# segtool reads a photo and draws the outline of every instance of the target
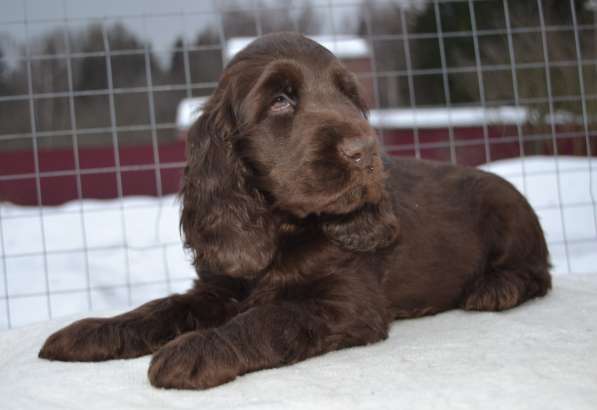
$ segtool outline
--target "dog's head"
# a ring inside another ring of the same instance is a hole
[[[234,57],[226,68],[214,93],[205,106],[202,115],[189,133],[188,164],[185,175],[183,214],[181,221],[187,245],[195,252],[196,263],[208,269],[235,275],[251,274],[265,268],[275,252],[280,215],[287,214],[299,219],[312,215],[328,220],[338,217],[343,219],[364,209],[377,209],[384,199],[384,174],[380,148],[375,135],[366,118],[366,108],[355,76],[344,68],[331,52],[312,40],[295,33],[278,33],[259,38]],[[369,250],[375,248],[375,243],[358,250]]]
[[[298,34],[276,34],[260,38],[240,53],[231,63],[224,77],[226,85],[239,93],[228,101],[237,127],[236,142],[238,150],[257,176],[256,185],[270,195],[274,206],[300,217],[323,213],[342,214],[352,211],[367,202],[377,203],[380,199],[383,171],[376,137],[366,118],[366,109],[355,76],[344,68],[332,53],[317,43]]]

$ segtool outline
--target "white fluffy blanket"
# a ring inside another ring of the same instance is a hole
[[[373,345],[343,350],[312,359],[293,366],[248,374],[226,385],[206,391],[173,391],[154,389],[147,381],[146,374],[149,358],[99,363],[64,363],[43,361],[37,358],[37,351],[49,334],[68,322],[60,320],[0,333],[0,409],[151,409],[155,408],[232,409],[410,409],[595,409],[597,405],[597,275],[581,276],[566,275],[556,277],[555,289],[549,296],[504,313],[477,313],[453,311],[431,317],[394,322],[388,341]]]

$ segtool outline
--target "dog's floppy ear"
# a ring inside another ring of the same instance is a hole
[[[262,195],[247,183],[248,171],[237,154],[238,132],[234,110],[231,104],[230,87],[221,85],[205,105],[203,113],[190,130],[187,145],[187,162],[181,194],[182,200],[181,228],[184,234],[185,246],[193,252],[195,269],[202,271],[233,276],[252,276],[268,266],[275,251],[275,231],[269,210]]]
[[[368,252],[373,250],[386,248],[397,240],[399,233],[399,222],[397,217],[394,212],[392,204],[386,193],[384,193],[381,201],[377,204],[366,204],[361,209],[346,215],[332,219],[323,223],[322,228],[324,233],[332,242],[345,249],[358,252]]]

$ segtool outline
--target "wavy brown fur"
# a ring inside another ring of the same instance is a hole
[[[189,292],[156,300],[122,315],[106,319],[84,319],[50,335],[38,356],[51,360],[94,361],[154,354],[148,373],[152,384],[159,387],[201,389],[219,385],[250,371],[286,365],[341,348],[377,342],[386,338],[389,324],[396,318],[423,316],[459,307],[470,310],[504,310],[546,293],[550,287],[548,252],[540,225],[528,203],[509,183],[494,175],[477,170],[416,160],[384,158],[366,118],[366,109],[354,78],[329,51],[300,35],[287,33],[264,36],[254,42],[231,61],[188,138],[188,162],[181,194],[183,205],[181,223],[186,247],[192,251],[199,278]]]

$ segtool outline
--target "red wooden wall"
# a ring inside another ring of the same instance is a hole
[[[118,151],[120,159],[120,173],[116,166],[114,149],[110,147],[79,148],[79,173],[75,169],[75,157],[72,149],[39,150],[38,154],[39,172],[39,183],[36,176],[33,151],[20,151],[0,152],[0,200],[25,205],[57,205],[80,197],[103,199],[119,197],[118,187],[120,178],[123,196],[140,195],[159,195],[157,180],[161,181],[161,194],[170,194],[178,191],[185,159],[184,149],[185,143],[183,139],[159,146],[159,176],[156,169],[152,145],[122,147]],[[454,128],[453,138],[456,163],[474,166],[486,162],[485,133],[482,127]],[[513,126],[493,126],[487,128],[489,159],[494,160],[521,156],[517,128]],[[446,161],[451,161],[450,138],[448,129],[421,129],[417,131],[420,144],[420,153],[422,158]],[[380,135],[391,156],[415,156],[415,132],[411,129],[398,130],[384,130]],[[583,133],[559,126],[556,141],[557,153],[568,155],[586,155],[586,139]],[[548,129],[542,134],[536,130],[523,145],[525,154],[554,155],[553,140]],[[593,135],[593,149],[597,149],[597,135]],[[81,188],[79,193],[77,186],[77,174],[80,175]],[[40,187],[40,198],[38,199],[37,183]]]

